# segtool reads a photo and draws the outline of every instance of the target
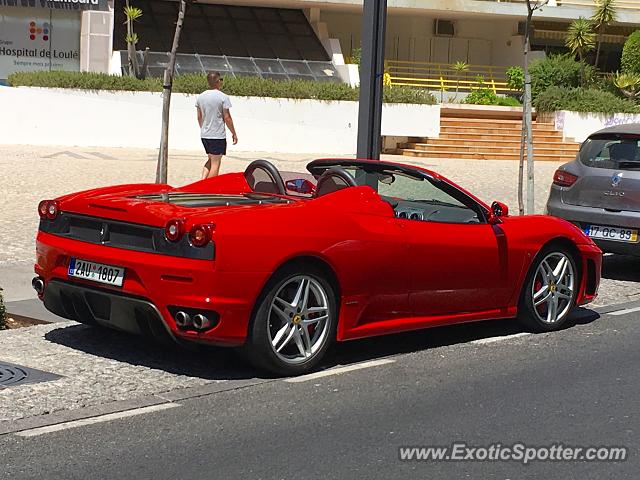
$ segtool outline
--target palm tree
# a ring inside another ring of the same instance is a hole
[[[459,92],[460,77],[469,70],[469,66],[466,62],[462,61],[457,61],[452,67],[453,69],[456,73],[456,100]]]
[[[125,23],[127,27],[127,33],[125,38],[127,45],[129,68],[129,75],[137,77],[139,76],[139,70],[137,58],[136,45],[138,41],[138,36],[134,31],[134,22],[138,20],[143,14],[142,9],[135,7],[129,5],[129,0],[126,0],[126,5],[124,8],[124,12],[126,20]]]
[[[617,20],[616,0],[596,0],[596,4],[594,13],[591,18],[591,21],[596,29],[598,34],[597,49],[595,62],[595,66],[598,67],[600,52],[601,51],[602,39],[606,26]]]
[[[570,24],[567,34],[565,44],[571,51],[574,55],[578,55],[581,63],[581,85],[584,86],[585,80],[585,71],[584,56],[595,48],[596,42],[596,35],[593,31],[593,25],[590,20],[580,17]]]

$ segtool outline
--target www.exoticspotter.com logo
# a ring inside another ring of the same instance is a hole
[[[50,33],[50,24],[46,22],[39,26],[35,21],[31,21],[28,28],[29,36],[30,40],[34,41],[39,38],[43,41],[48,41]]]

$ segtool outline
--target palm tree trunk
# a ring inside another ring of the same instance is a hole
[[[172,88],[172,84],[175,71],[176,55],[185,14],[186,6],[186,0],[180,0],[180,4],[178,18],[175,31],[169,63],[164,73],[163,99],[161,139],[157,166],[156,179],[156,183],[167,183],[168,171],[168,143],[169,123],[170,103]]]
[[[595,62],[594,64],[596,68],[599,68],[599,60],[602,42],[602,39],[604,31],[604,25],[601,25],[598,32],[598,42],[596,55]]]
[[[138,69],[137,56],[134,42],[129,41],[132,37],[134,32],[133,29],[133,20],[127,16],[126,22],[127,28],[127,47],[129,66],[129,76],[136,77],[138,76]],[[126,7],[129,8],[130,7],[129,0],[126,0]]]
[[[581,87],[585,87],[585,67],[583,55],[582,51],[580,49],[579,54],[580,64],[580,75]]]

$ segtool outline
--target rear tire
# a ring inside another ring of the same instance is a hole
[[[297,266],[279,272],[268,282],[258,300],[258,304],[250,324],[247,341],[241,350],[250,363],[258,368],[267,370],[278,375],[289,376],[306,373],[318,365],[335,337],[337,322],[337,303],[334,289],[323,272],[315,268]]]
[[[565,323],[570,313],[575,306],[576,298],[580,283],[579,274],[572,253],[565,248],[558,246],[550,246],[545,248],[539,253],[534,261],[526,278],[521,295],[518,311],[518,319],[525,328],[534,332],[547,332],[561,329]]]

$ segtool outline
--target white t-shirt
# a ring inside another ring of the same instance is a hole
[[[226,139],[226,134],[225,125],[223,117],[223,109],[230,109],[232,106],[229,97],[218,89],[214,90],[207,90],[200,94],[196,101],[196,106],[202,111],[203,121],[201,131],[201,138],[210,139]]]

